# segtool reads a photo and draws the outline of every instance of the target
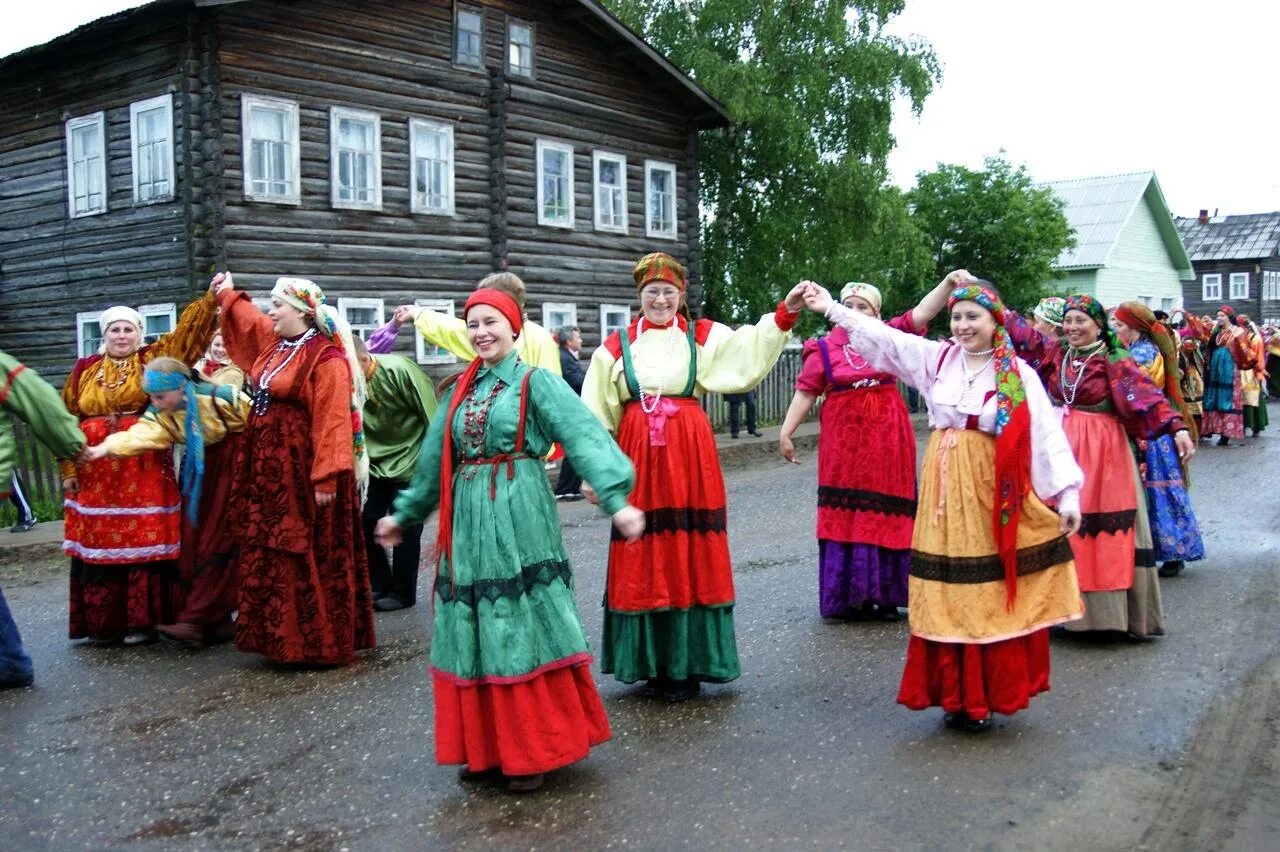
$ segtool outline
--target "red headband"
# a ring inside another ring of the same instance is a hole
[[[502,291],[486,287],[474,291],[466,301],[464,309],[464,320],[471,309],[477,305],[485,305],[493,308],[500,312],[509,322],[515,335],[519,335],[522,329],[523,321],[522,312],[513,298]]]

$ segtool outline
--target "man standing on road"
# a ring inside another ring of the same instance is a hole
[[[32,434],[46,445],[60,460],[70,460],[78,457],[85,447],[86,440],[76,417],[67,411],[58,392],[41,379],[38,374],[4,353],[0,351],[0,405],[8,412],[24,420]],[[29,686],[34,680],[33,666],[23,647],[20,636],[3,595],[0,591],[0,688]],[[15,437],[9,417],[0,415],[0,488],[9,483],[17,458]]]
[[[362,339],[355,337],[353,342],[368,387],[368,398],[363,411],[363,426],[370,463],[370,480],[367,500],[362,512],[374,610],[383,612],[402,609],[415,604],[422,526],[404,528],[401,543],[394,548],[389,563],[385,550],[374,541],[374,529],[379,519],[388,513],[395,498],[408,483],[414,471],[430,418],[434,415],[437,403],[432,384],[417,364],[402,355],[370,355]]]
[[[581,395],[585,373],[578,360],[582,342],[580,331],[577,327],[562,327],[556,331],[555,336],[558,345],[562,376],[577,394]],[[572,501],[582,499],[581,486],[582,482],[581,477],[577,475],[569,458],[566,456],[562,458],[560,475],[554,490],[557,499]]]

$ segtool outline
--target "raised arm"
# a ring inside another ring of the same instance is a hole
[[[945,308],[950,295],[956,288],[976,283],[977,279],[964,269],[958,269],[949,273],[912,309],[912,320],[916,329],[923,333],[935,316]]]
[[[804,304],[801,288],[797,285],[777,307],[774,313],[763,316],[756,324],[733,330],[721,323],[713,323],[706,336],[697,371],[697,381],[705,390],[726,393],[744,392],[757,386],[774,366],[779,358]]]
[[[401,323],[394,319],[373,332],[366,342],[367,351],[371,354],[389,354],[393,349],[401,327]]]
[[[278,339],[271,321],[252,301],[247,294],[236,290],[230,273],[221,273],[214,277],[212,284],[222,311],[222,327],[224,343],[233,362],[247,369],[253,365],[260,354],[275,345]]]
[[[475,358],[476,354],[468,338],[466,324],[462,319],[427,309],[419,309],[414,324],[418,332],[429,344],[440,347],[459,358],[468,362]]]
[[[153,344],[143,350],[145,360],[161,356],[172,357],[190,366],[200,359],[206,352],[218,325],[217,303],[211,287],[201,298],[186,307],[173,330],[163,335]]]

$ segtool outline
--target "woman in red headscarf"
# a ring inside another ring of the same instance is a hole
[[[676,703],[698,693],[701,682],[725,683],[740,676],[733,616],[734,594],[727,537],[726,496],[714,436],[697,399],[705,392],[742,393],[758,384],[778,360],[803,303],[798,286],[770,315],[736,330],[706,319],[692,320],[687,309],[685,268],[672,256],[659,252],[642,257],[632,272],[640,296],[641,314],[627,329],[609,335],[594,354],[583,385],[583,401],[608,428],[636,467],[637,485],[631,500],[646,512],[646,531],[637,545],[615,539],[610,546],[601,669],[626,683],[648,680],[650,691]]]
[[[555,374],[524,364],[514,346],[523,326],[520,308],[508,294],[494,289],[478,289],[468,299],[463,313],[471,347],[478,354],[441,403],[448,416],[433,419],[413,479],[395,501],[393,515],[379,520],[375,536],[385,546],[397,545],[403,528],[420,525],[438,502],[440,510],[431,653],[437,761],[464,765],[463,780],[500,772],[512,792],[526,792],[541,786],[545,773],[584,758],[591,747],[609,739],[609,726],[589,668],[590,654],[573,595],[571,568],[561,534],[561,519],[541,461],[555,441],[562,445],[575,467],[594,483],[600,504],[611,514],[621,539],[635,539],[643,527],[643,514],[626,500],[634,481],[631,464],[566,383]]]
[[[846,330],[852,345],[871,365],[916,386],[928,402],[931,436],[921,469],[919,500],[913,534],[908,611],[911,633],[898,702],[914,710],[940,705],[946,725],[977,733],[990,729],[992,712],[1012,714],[1027,707],[1031,698],[1049,688],[1049,627],[1080,617],[1083,611],[1067,536],[1080,526],[1078,493],[1084,476],[1071,454],[1064,432],[1033,369],[1016,356],[1004,326],[1006,311],[995,289],[959,269],[951,277],[958,285],[949,298],[952,339],[941,343],[899,331],[836,303],[820,286],[807,282],[806,304]]]
[[[1252,368],[1253,353],[1248,346],[1245,333],[1235,322],[1235,311],[1230,305],[1223,305],[1217,313],[1215,326],[1200,332],[1208,346],[1206,384],[1203,406],[1202,432],[1206,435],[1218,434],[1218,446],[1228,446],[1230,438],[1244,438],[1243,393],[1240,371]]]

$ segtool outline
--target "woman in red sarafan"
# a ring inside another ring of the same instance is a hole
[[[230,274],[219,274],[213,282],[223,313],[224,340],[233,362],[252,365],[247,377],[255,400],[235,467],[237,481],[231,492],[230,529],[240,542],[235,564],[240,585],[236,640],[239,650],[263,654],[279,664],[338,665],[353,661],[356,651],[375,645],[368,571],[360,512],[362,483],[369,469],[358,416],[364,388],[346,325],[325,302],[322,290],[306,279],[280,278],[272,292],[272,306],[265,316],[244,293],[235,290]]]
[[[65,512],[64,552],[71,557],[69,636],[73,639],[90,639],[96,644],[142,644],[156,639],[155,625],[171,619],[181,599],[175,564],[180,548],[180,499],[171,452],[163,449],[128,458],[108,458],[78,466],[68,461],[61,462]],[[148,397],[141,386],[145,365],[157,356],[170,356],[190,366],[204,353],[217,323],[216,304],[211,293],[187,307],[173,331],[144,346],[142,317],[129,306],[107,308],[99,320],[104,341],[99,353],[77,360],[61,394],[67,409],[79,418],[90,447],[133,424],[147,407]]]

